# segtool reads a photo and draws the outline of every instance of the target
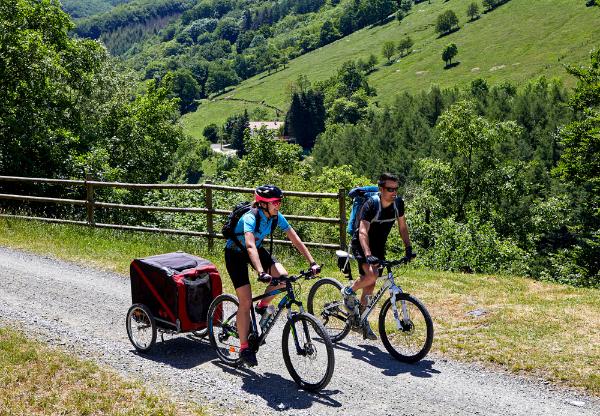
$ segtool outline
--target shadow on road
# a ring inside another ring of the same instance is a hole
[[[160,336],[157,337],[157,342],[149,352],[142,354],[133,349],[131,351],[136,354],[145,359],[166,364],[174,368],[181,369],[190,369],[216,358],[216,354],[208,340],[189,336],[177,335],[179,336],[165,336],[164,342],[160,340]]]
[[[268,406],[273,409],[279,411],[291,409],[307,409],[316,403],[331,407],[342,407],[341,403],[333,398],[334,394],[339,394],[340,390],[334,390],[324,389],[317,393],[308,392],[300,389],[292,379],[285,378],[278,374],[270,373],[258,373],[250,369],[243,367],[234,368],[226,365],[217,360],[215,364],[225,372],[242,377],[243,382],[242,389],[247,392],[261,397],[266,401]]]
[[[401,374],[408,373],[416,377],[426,378],[430,377],[434,374],[438,374],[441,372],[433,368],[434,361],[425,359],[413,364],[409,364],[403,363],[395,359],[385,350],[380,349],[378,346],[366,343],[356,346],[352,346],[345,343],[336,343],[334,347],[341,350],[351,352],[352,358],[361,360],[382,370],[383,375],[392,377]]]

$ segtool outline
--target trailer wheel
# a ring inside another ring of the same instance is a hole
[[[157,330],[155,320],[148,307],[142,304],[133,304],[128,311],[126,321],[126,327],[128,336],[131,342],[137,351],[144,353],[148,352],[152,348],[156,341]]]

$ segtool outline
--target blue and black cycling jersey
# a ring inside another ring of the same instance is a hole
[[[260,247],[265,238],[270,235],[272,225],[275,220],[275,217],[268,219],[262,210],[258,209],[257,215],[251,210],[243,215],[238,222],[235,228],[236,237],[242,246],[245,248],[245,232],[252,232],[256,240],[256,248]],[[277,227],[285,233],[290,227],[290,225],[282,214],[278,212],[277,223]],[[232,239],[228,239],[226,243],[226,248],[238,251],[241,250]],[[255,230],[257,220],[256,215],[260,216],[259,226],[257,230]]]

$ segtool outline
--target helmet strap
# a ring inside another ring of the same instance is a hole
[[[264,212],[265,216],[269,219],[271,218],[271,216],[268,209],[268,204],[269,203],[260,201],[259,204],[259,208]]]

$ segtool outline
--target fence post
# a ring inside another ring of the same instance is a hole
[[[345,250],[346,248],[346,226],[347,222],[346,217],[346,209],[345,202],[346,202],[345,198],[346,192],[344,188],[340,188],[338,192],[339,212],[339,216],[340,220],[339,224],[340,242],[340,249]]]
[[[212,188],[208,187],[205,190],[205,198],[206,208],[208,209],[207,218],[207,231],[209,235],[208,238],[208,244],[209,250],[212,250],[214,242],[213,235],[213,231],[214,226],[213,219],[213,195]],[[205,183],[209,185],[213,182],[207,180]]]
[[[87,225],[94,226],[94,190],[93,186],[90,182],[92,178],[91,174],[87,173],[85,178],[86,196]]]

